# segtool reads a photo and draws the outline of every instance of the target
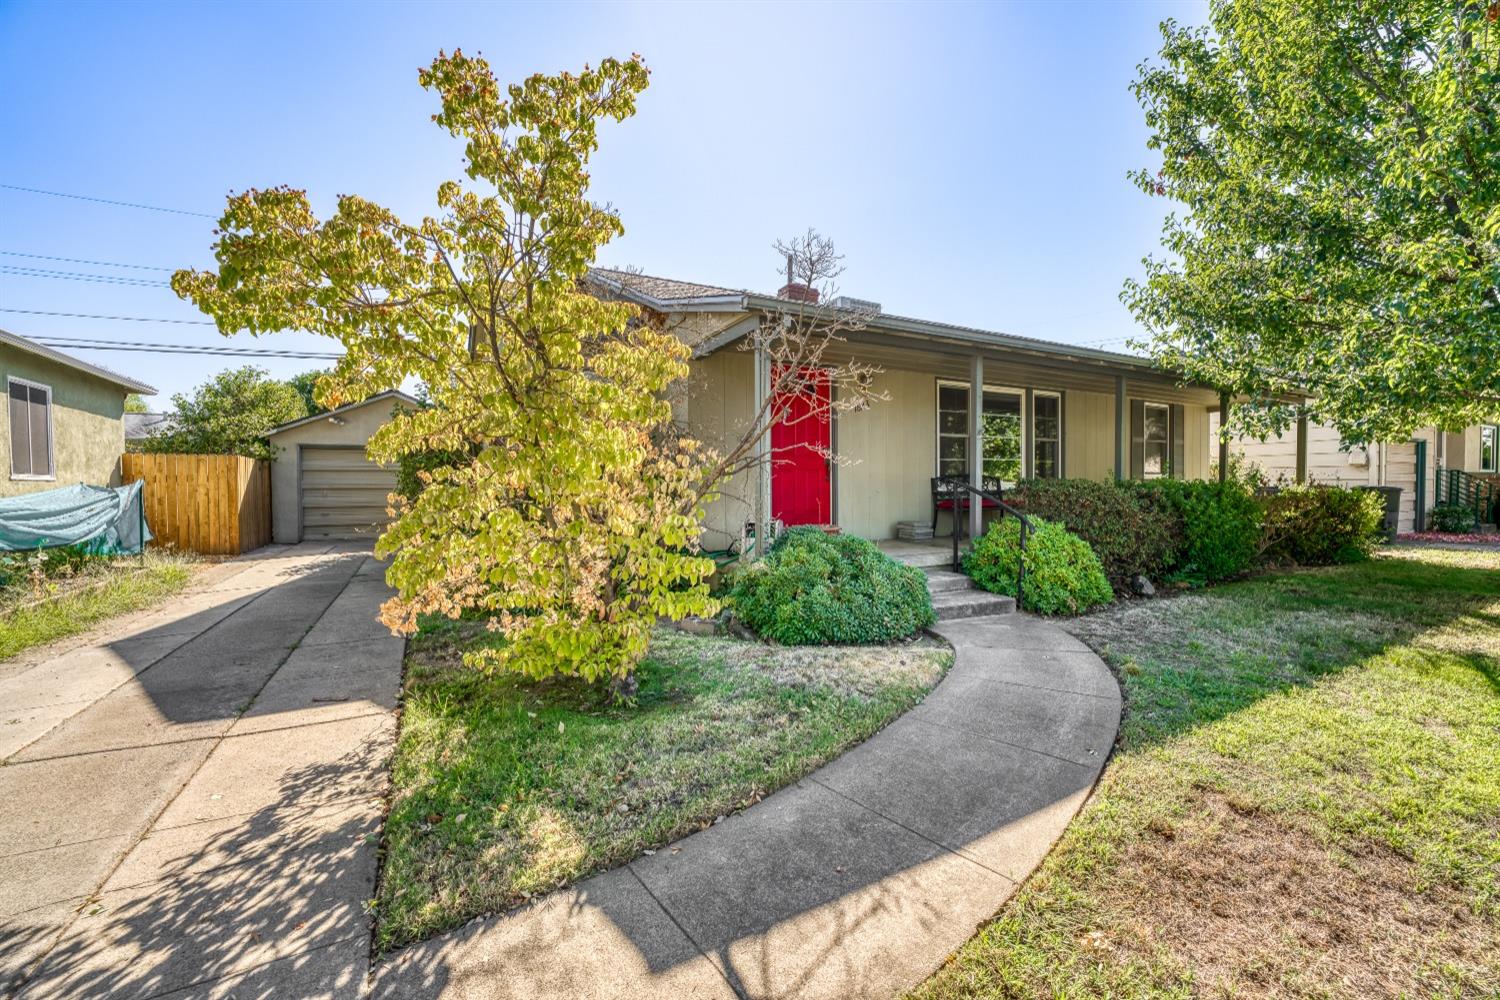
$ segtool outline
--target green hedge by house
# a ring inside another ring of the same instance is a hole
[[[1374,491],[1334,487],[1296,486],[1284,488],[1259,500],[1264,512],[1263,559],[1274,562],[1290,562],[1302,565],[1322,565],[1360,561],[1368,557],[1384,533],[1384,498]]]
[[[1025,571],[1023,609],[1049,615],[1079,614],[1112,601],[1114,594],[1100,561],[1089,543],[1060,524],[1033,515],[1024,555]],[[963,566],[977,585],[989,591],[1016,596],[1020,549],[1020,521],[1010,516],[991,523],[988,531],[978,539]]]
[[[738,573],[728,600],[737,617],[760,636],[790,645],[886,643],[911,636],[936,621],[922,570],[896,562],[865,539],[849,535],[828,535],[816,528],[792,528],[778,538],[765,559]]]
[[[1155,579],[1171,568],[1182,545],[1182,519],[1160,493],[1143,487],[1141,483],[1074,479],[1034,479],[1021,482],[1006,499],[1029,514],[1059,524],[1088,543],[1102,565],[1105,574],[1117,591],[1128,591],[1131,579],[1138,574]]]
[[[1473,507],[1454,503],[1443,503],[1432,507],[1429,516],[1429,530],[1446,533],[1463,533],[1475,530],[1478,521]]]
[[[1182,521],[1182,545],[1168,571],[1168,576],[1197,582],[1212,583],[1243,574],[1255,565],[1259,553],[1263,524],[1263,510],[1248,486],[1234,481],[1199,481],[1159,479],[1144,484],[1144,488],[1159,494]]]

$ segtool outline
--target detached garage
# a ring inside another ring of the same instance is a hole
[[[396,488],[396,470],[379,466],[366,458],[365,445],[377,429],[389,421],[395,407],[416,408],[421,403],[407,394],[395,391],[286,424],[274,429],[268,437],[276,452],[272,470],[273,536],[276,543],[373,538],[387,521],[387,496]]]

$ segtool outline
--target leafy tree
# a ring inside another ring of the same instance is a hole
[[[1147,258],[1145,281],[1127,283],[1122,297],[1154,336],[1153,352],[1160,362],[1255,401],[1235,418],[1241,429],[1263,432],[1284,427],[1289,413],[1274,400],[1302,390],[1315,394],[1314,416],[1331,422],[1351,441],[1398,439],[1425,425],[1462,426],[1500,411],[1500,65],[1500,4],[1470,0],[1212,0],[1209,29],[1164,24],[1160,62],[1144,65],[1133,88],[1162,157],[1161,171],[1134,174],[1138,187],[1184,205],[1163,227],[1164,256]]]
[[[275,457],[266,435],[277,425],[307,416],[307,410],[302,398],[290,384],[273,378],[264,370],[251,365],[223,371],[196,390],[192,396],[177,394],[173,398],[176,415],[172,430],[143,439],[142,451],[205,454],[234,454],[265,459]]]
[[[232,195],[220,223],[216,272],[179,271],[172,287],[215,319],[222,332],[303,329],[339,339],[345,351],[335,370],[318,384],[321,401],[332,407],[413,381],[427,388],[427,408],[395,415],[368,443],[372,458],[406,466],[422,486],[395,498],[399,516],[376,544],[398,593],[383,609],[383,620],[397,631],[414,631],[419,615],[480,613],[504,641],[465,651],[466,663],[543,677],[559,673],[611,680],[626,697],[656,621],[716,610],[706,582],[714,564],[697,551],[705,504],[726,480],[760,461],[776,408],[762,408],[741,440],[720,454],[683,435],[672,419],[672,394],[687,376],[689,351],[661,317],[646,314],[589,275],[597,250],[624,230],[616,213],[587,199],[588,166],[601,122],[629,118],[649,75],[641,59],[608,60],[579,74],[538,75],[502,89],[483,60],[454,51],[419,72],[419,81],[442,101],[434,121],[465,144],[468,184],[447,181],[437,189],[438,214],[411,224],[362,197],[343,195],[330,219],[318,221],[303,191],[281,187]],[[803,336],[796,322],[784,321],[756,343],[780,364],[772,388],[793,391],[811,377],[829,335]],[[867,368],[833,365],[853,386],[836,397],[838,407],[860,406],[871,397]]]
[[[125,397],[124,404],[124,412],[129,413],[144,413],[149,412],[149,408],[144,398],[139,393],[130,393]]]
[[[303,399],[308,415],[314,415],[326,412],[330,409],[318,402],[315,396],[318,380],[323,376],[330,373],[325,370],[315,370],[296,374],[287,380]]]

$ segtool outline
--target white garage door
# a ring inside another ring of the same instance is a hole
[[[323,540],[373,537],[387,522],[387,497],[396,487],[396,473],[370,462],[361,448],[302,446],[301,451],[301,490],[302,536],[304,540]]]

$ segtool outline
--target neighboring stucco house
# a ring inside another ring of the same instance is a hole
[[[1308,482],[1350,486],[1396,486],[1402,489],[1397,530],[1407,533],[1425,527],[1427,512],[1453,488],[1446,478],[1440,486],[1437,478],[1445,473],[1462,472],[1466,478],[1496,475],[1500,444],[1500,424],[1475,425],[1458,432],[1445,433],[1433,428],[1420,429],[1411,440],[1345,447],[1341,436],[1329,425],[1309,424],[1304,462]],[[1298,465],[1294,435],[1266,439],[1242,438],[1231,441],[1230,447],[1245,463],[1257,466],[1270,481],[1295,479]],[[1217,413],[1211,418],[1210,433],[1217,438]]]
[[[774,453],[771,464],[730,484],[708,513],[705,546],[718,550],[740,539],[759,509],[785,524],[820,523],[871,539],[892,538],[898,521],[925,521],[933,516],[931,478],[940,474],[978,477],[971,456],[983,454],[986,470],[999,469],[1002,482],[1028,477],[1110,478],[1207,477],[1210,466],[1209,413],[1221,404],[1216,390],[1191,385],[1140,357],[884,313],[872,303],[860,304],[875,314],[864,327],[828,349],[829,362],[853,359],[881,366],[876,388],[890,397],[859,412],[843,412],[812,433],[848,463],[826,463],[813,448]],[[621,296],[660,316],[692,348],[691,385],[677,413],[692,435],[720,449],[739,440],[771,383],[767,358],[742,346],[760,322],[812,290],[788,284],[776,296],[598,268],[590,275],[603,293]],[[980,398],[983,420],[971,420],[970,405]]]
[[[75,358],[18,335],[0,329],[0,378],[7,391],[7,411],[0,423],[0,452],[5,464],[5,475],[0,478],[0,496],[13,496],[78,483],[94,485],[120,485],[120,459],[124,449],[123,415],[127,394],[154,395],[156,390],[147,384]]]

